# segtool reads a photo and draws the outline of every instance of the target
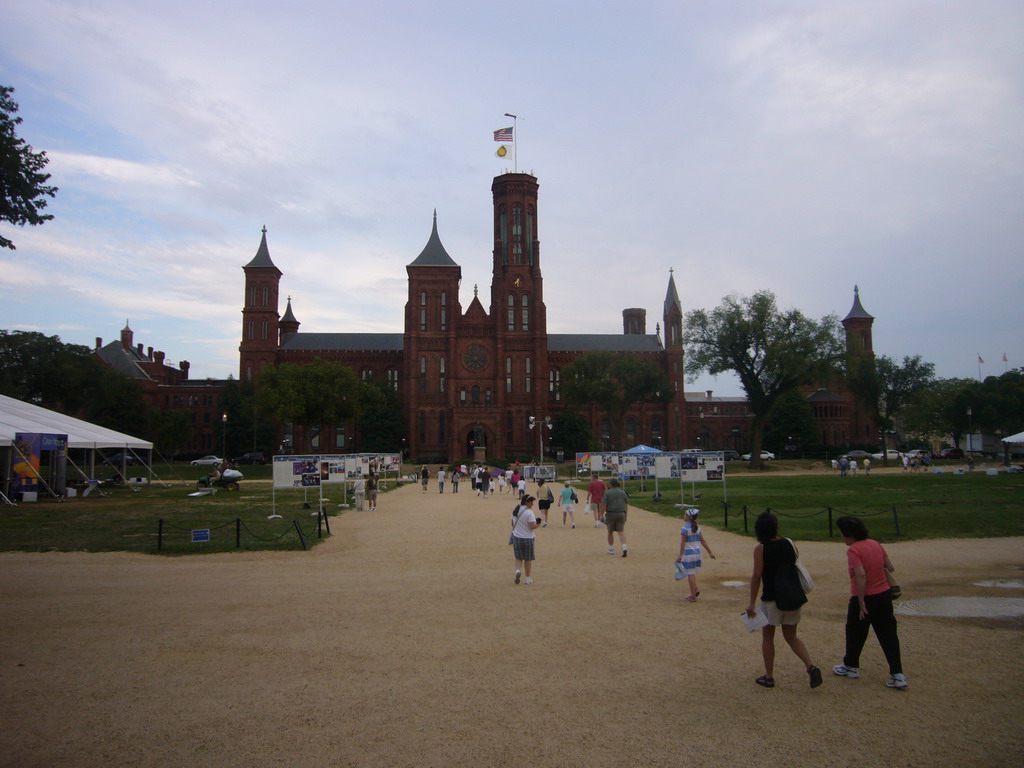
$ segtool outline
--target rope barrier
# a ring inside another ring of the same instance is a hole
[[[241,533],[243,529],[254,540],[263,544],[268,544],[277,542],[294,533],[298,536],[299,542],[303,550],[308,550],[307,537],[300,524],[297,520],[291,521],[279,535],[271,537],[261,536],[254,532],[240,517],[217,526],[191,527],[187,528],[169,523],[161,517],[158,521],[157,546],[158,551],[163,549],[164,528],[167,528],[186,533],[190,533],[194,530],[218,531],[229,526],[234,526],[236,530],[235,541],[235,549],[241,548]],[[322,538],[322,526],[319,516],[315,525],[320,538]],[[329,523],[326,530],[330,535]],[[328,517],[324,511],[323,518]]]

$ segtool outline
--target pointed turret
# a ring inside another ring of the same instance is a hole
[[[267,228],[263,225],[261,241],[257,251],[253,259],[243,268],[251,268],[256,267],[277,269],[276,265],[272,262],[269,252],[267,241]]]
[[[682,324],[683,314],[674,279],[674,270],[670,268],[670,274],[664,306],[663,315],[665,330],[665,347],[682,346]]]
[[[291,302],[291,296],[288,296],[286,310],[279,322],[280,343],[283,345],[289,336],[298,332],[300,324],[293,312]]]
[[[426,245],[420,254],[409,266],[458,266],[446,251],[439,237],[437,226],[437,213],[436,208],[433,215],[433,225],[431,234]]]
[[[862,306],[859,295],[859,288],[855,284],[854,291],[854,300],[851,310],[842,321],[847,337],[847,353],[867,353],[873,355],[872,327],[874,319]]]

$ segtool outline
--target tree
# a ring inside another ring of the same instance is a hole
[[[15,89],[8,86],[0,86],[0,220],[19,226],[27,224],[35,226],[53,218],[51,214],[40,213],[47,205],[46,197],[54,197],[59,188],[45,185],[51,175],[43,172],[48,162],[45,152],[36,152],[17,135],[16,127],[22,123],[22,118],[16,116],[20,106],[10,98]],[[13,250],[15,246],[11,240],[0,235],[0,246]]]
[[[795,388],[779,396],[771,410],[766,429],[766,447],[779,453],[785,450],[805,452],[814,450],[819,442],[812,406],[805,395]],[[785,448],[791,444],[795,448]],[[769,433],[772,439],[767,439]]]
[[[894,428],[896,418],[900,416],[906,407],[923,394],[934,379],[934,365],[923,361],[920,355],[905,356],[901,365],[884,355],[873,360],[864,356],[856,356],[848,370],[848,384],[852,392],[859,396],[882,432],[881,444],[884,463],[888,463],[884,434]]]
[[[91,353],[86,346],[63,343],[58,336],[47,336],[35,331],[0,330],[0,393],[47,408],[73,413],[78,411],[89,401],[89,386],[105,367]]]
[[[360,381],[352,369],[340,363],[316,358],[311,364],[303,365],[285,363],[279,366],[269,366],[261,371],[257,396],[261,409],[280,421],[292,422],[302,426],[308,450],[311,446],[311,428],[336,424],[358,415],[362,406]]]
[[[403,439],[406,435],[406,424],[398,394],[391,387],[378,383],[364,383],[363,414],[360,418],[359,425],[362,451],[373,453],[396,452],[401,449]]]
[[[724,297],[721,304],[711,312],[696,310],[687,313],[683,340],[690,353],[686,368],[691,381],[704,370],[713,375],[732,372],[737,375],[744,389],[753,418],[751,428],[751,468],[759,468],[765,421],[775,402],[786,392],[828,377],[842,357],[843,346],[838,319],[832,314],[817,322],[805,316],[798,310],[778,311],[775,296],[769,291],[761,291],[748,298],[733,296]]]
[[[627,412],[637,404],[663,401],[669,396],[670,386],[664,371],[651,361],[603,351],[587,352],[563,370],[561,392],[568,402],[577,405],[595,404],[607,414],[611,423],[613,445],[619,445]]]
[[[551,438],[551,445],[563,450],[566,456],[574,457],[576,453],[590,449],[593,444],[593,433],[585,417],[577,411],[568,409],[554,416]]]
[[[905,409],[902,420],[903,428],[906,433],[928,443],[932,437],[951,437],[954,444],[958,444],[967,427],[966,407],[961,414],[957,407],[961,392],[969,389],[978,382],[973,379],[952,378],[932,380]]]

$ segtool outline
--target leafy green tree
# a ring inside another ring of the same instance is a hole
[[[155,424],[153,437],[154,447],[162,455],[172,460],[179,454],[187,443],[191,434],[191,430],[187,416],[183,411],[158,413],[154,420]]]
[[[608,415],[613,432],[613,445],[621,445],[625,417],[630,409],[639,404],[664,401],[670,395],[670,384],[664,371],[651,361],[604,351],[595,351],[584,354],[563,370],[561,381],[561,391],[567,402],[577,406],[595,404]]]
[[[932,380],[906,408],[901,419],[904,432],[909,437],[928,445],[933,437],[951,437],[955,445],[967,430],[966,405],[962,413],[958,412],[959,394],[979,382],[973,379],[952,378]]]
[[[40,225],[54,216],[40,212],[48,205],[45,197],[54,197],[59,188],[45,185],[51,175],[43,172],[48,162],[45,152],[36,152],[17,135],[16,128],[24,121],[18,116],[19,106],[11,97],[14,89],[8,86],[0,86],[0,220],[16,225]],[[14,250],[15,246],[11,240],[0,235],[0,247]]]
[[[84,346],[63,343],[58,336],[49,336],[34,331],[0,330],[0,393],[44,407],[74,413],[78,412],[92,397],[89,391],[91,384],[107,368]]]
[[[873,360],[867,357],[856,356],[848,369],[848,386],[854,394],[858,395],[882,432],[883,461],[887,464],[885,433],[894,429],[897,419],[906,407],[922,396],[934,379],[934,365],[923,360],[920,355],[906,356],[900,364],[883,355]]]
[[[553,447],[563,449],[566,458],[571,459],[577,453],[591,449],[594,444],[593,433],[586,418],[576,410],[568,409],[554,416],[550,443]]]
[[[787,445],[794,445],[796,450],[803,452],[814,452],[819,442],[816,424],[809,400],[798,390],[791,390],[779,396],[771,410],[766,428],[765,444],[768,449],[780,454],[785,451]]]
[[[382,383],[364,384],[363,405],[363,413],[359,420],[359,428],[361,439],[361,447],[364,452],[378,453],[401,451],[402,441],[406,436],[406,423],[397,392]]]
[[[713,311],[695,310],[687,313],[683,340],[689,352],[687,371],[691,381],[704,370],[713,375],[729,372],[735,373],[743,386],[753,417],[751,427],[751,468],[760,468],[765,421],[776,401],[786,392],[829,377],[842,358],[844,346],[838,320],[833,314],[815,322],[797,310],[779,311],[775,297],[770,291],[759,291],[749,298],[728,295]]]
[[[310,449],[311,429],[339,423],[359,415],[364,395],[356,373],[350,368],[340,363],[316,358],[311,364],[299,365],[286,363],[279,366],[269,366],[261,372],[257,394],[260,409],[279,421],[288,421],[302,426],[306,442],[305,449]]]
[[[982,382],[973,381],[954,397],[951,410],[954,423],[961,428],[961,434],[968,432],[993,434],[1000,433],[1005,435],[1014,434],[1024,428],[1024,370],[1015,369],[998,376],[989,376]]]

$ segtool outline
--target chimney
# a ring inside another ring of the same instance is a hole
[[[164,363],[165,357],[165,353],[159,350],[153,353],[155,361],[162,366]]]
[[[147,349],[147,359],[152,360],[153,358],[153,348],[154,347],[150,346]]]
[[[136,348],[137,352],[137,353],[140,358],[143,357],[143,345],[142,343],[138,343]]]
[[[184,375],[185,379],[188,379],[190,364],[188,361],[179,361],[179,368]]]
[[[97,350],[101,348],[102,346],[102,338],[100,337],[96,337],[95,341]]]
[[[713,395],[713,390],[706,390],[706,396],[708,400],[712,399]]]

